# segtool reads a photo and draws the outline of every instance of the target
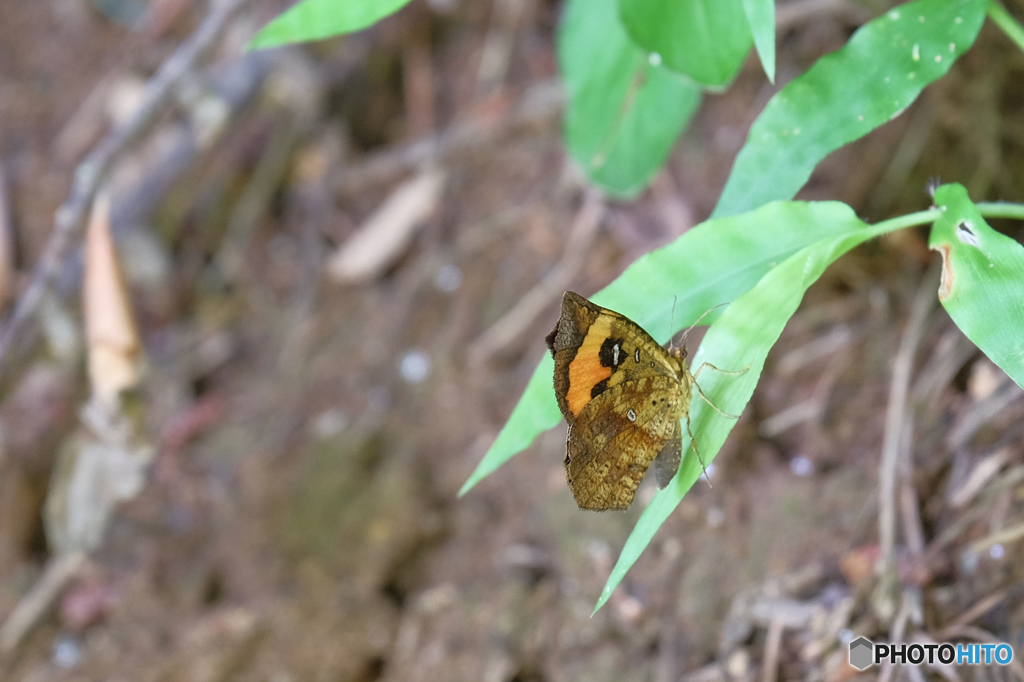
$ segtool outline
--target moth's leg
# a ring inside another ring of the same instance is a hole
[[[738,371],[733,371],[723,370],[710,363],[706,362],[701,364],[693,375],[694,385],[696,386],[700,396],[705,402],[722,415],[734,419],[738,419],[740,415],[732,415],[721,410],[709,400],[703,392],[696,380],[699,375],[704,368],[708,367],[723,374],[730,375],[742,375],[750,369],[749,364],[745,369]]]
[[[697,389],[700,396],[703,400],[717,412],[728,418],[735,419],[739,419],[740,415],[733,415],[725,412],[720,409],[715,405],[706,397],[701,388],[694,380],[694,385]]]
[[[687,416],[686,420],[687,422],[687,429],[690,439],[690,443],[695,453],[702,468],[703,474],[708,483],[709,487],[713,488],[711,482],[696,444],[695,438],[691,430],[689,417]]]
[[[693,375],[693,378],[696,379],[704,368],[708,367],[723,374],[730,375],[741,375],[750,369],[749,364],[745,369],[738,371],[729,371],[721,369],[708,362],[704,362],[696,371]]]

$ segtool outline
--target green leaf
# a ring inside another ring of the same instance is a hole
[[[748,23],[743,20],[744,7],[741,0],[619,0],[619,9],[623,23],[634,41],[645,51],[658,56],[663,64],[709,87],[724,87],[734,78],[751,47],[752,39]]]
[[[713,215],[718,217],[740,213],[773,200],[791,198],[807,180],[816,165],[830,152],[864,135],[898,115],[916,99],[923,87],[946,73],[954,61],[973,44],[985,16],[986,0],[920,0],[899,6],[858,29],[843,48],[818,60],[808,71],[785,86],[769,102],[752,127],[747,142],[739,154]]]
[[[739,414],[745,408],[759,379],[766,356],[799,304],[809,286],[818,279],[827,266],[852,248],[876,236],[938,214],[934,211],[869,226],[858,219],[846,205],[829,203],[821,205],[820,219],[832,221],[837,234],[804,248],[771,270],[750,290],[735,300],[709,329],[692,361],[693,367],[707,361],[722,369],[737,370],[750,367],[743,375],[731,376],[708,370],[699,375],[699,384],[710,401],[726,413]],[[701,474],[701,468],[684,432],[684,461],[673,483],[657,492],[632,531],[595,607],[595,612],[604,604],[629,569],[647,546],[657,530]],[[691,403],[691,425],[705,466],[714,459],[736,422],[720,414],[698,398]],[[757,229],[777,234],[801,228],[784,219],[760,224]],[[788,206],[801,204],[777,203],[769,206]]]
[[[321,39],[365,29],[408,4],[409,0],[303,0],[278,16],[257,33],[248,46],[252,50]]]
[[[566,141],[571,154],[582,166],[592,181],[616,197],[629,198],[639,193],[662,164],[680,133],[685,128],[700,102],[701,90],[666,68],[652,65],[647,55],[630,41],[619,19],[615,0],[570,0],[558,39],[559,60],[568,95],[566,118]]]
[[[989,17],[1017,46],[1022,51],[1024,51],[1024,27],[1018,22],[1007,12],[997,0],[989,0],[987,8],[987,13]]]
[[[770,82],[774,83],[775,73],[775,11],[774,0],[743,0],[743,6],[753,37],[756,49],[765,72]]]
[[[545,353],[512,413],[492,445],[459,491],[459,496],[464,495],[481,480],[492,473],[513,456],[528,447],[540,433],[556,425],[562,418],[553,393],[553,377],[554,363],[550,354]]]
[[[732,300],[755,285],[769,270],[807,245],[844,235],[852,221],[860,224],[850,208],[840,203],[777,202],[744,215],[708,221],[691,229],[671,244],[638,258],[618,279],[592,298],[594,302],[624,314],[644,328],[663,344],[675,332],[687,326],[716,304]],[[542,432],[557,425],[561,419],[552,388],[553,362],[546,353],[515,409],[494,443],[461,489],[460,496],[526,447]],[[674,316],[676,329],[669,328]]]
[[[943,209],[942,217],[933,226],[929,242],[931,248],[939,251],[943,259],[942,279],[939,291],[939,299],[953,320],[969,339],[1020,386],[1024,388],[1024,246],[988,226],[978,209],[970,200],[965,188],[958,183],[939,186],[934,195],[935,203]]]

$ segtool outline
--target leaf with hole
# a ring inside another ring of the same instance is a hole
[[[941,254],[943,261],[939,300],[956,324],[984,353],[1019,385],[1024,387],[1024,246],[1012,239],[995,231],[986,223],[978,209],[970,200],[964,187],[958,184],[949,184],[938,187],[934,195],[935,203],[943,209],[942,217],[933,225],[928,245]]]

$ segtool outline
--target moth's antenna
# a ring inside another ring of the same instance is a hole
[[[682,339],[682,346],[685,347],[686,343],[686,339],[690,331],[696,326],[700,323],[703,318],[713,311],[718,308],[729,304],[731,302],[723,302],[709,309],[702,314],[684,333]]]

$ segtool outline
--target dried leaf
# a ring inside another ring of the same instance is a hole
[[[120,270],[110,230],[110,218],[109,197],[105,194],[96,198],[86,237],[83,302],[88,352],[89,377],[93,395],[108,405],[114,404],[120,392],[137,384],[141,371],[142,350],[123,276]]]
[[[239,670],[250,660],[264,628],[254,613],[242,608],[222,608],[194,624],[184,639],[181,649],[184,654],[172,660],[166,679],[172,682],[184,681],[193,682],[221,682],[236,678]]]
[[[154,448],[146,442],[140,442],[130,421],[121,414],[112,412],[100,401],[92,401],[82,409],[81,416],[86,428],[80,429],[62,448],[51,482],[44,512],[47,539],[56,554],[65,554],[75,551],[93,551],[101,543],[115,505],[136,495],[144,485],[146,468],[154,457]]]
[[[444,173],[435,169],[428,169],[399,186],[385,201],[339,249],[332,257],[328,265],[328,272],[334,280],[345,283],[358,283],[370,280],[379,275],[400,257],[411,241],[416,231],[436,208],[444,183]]]

